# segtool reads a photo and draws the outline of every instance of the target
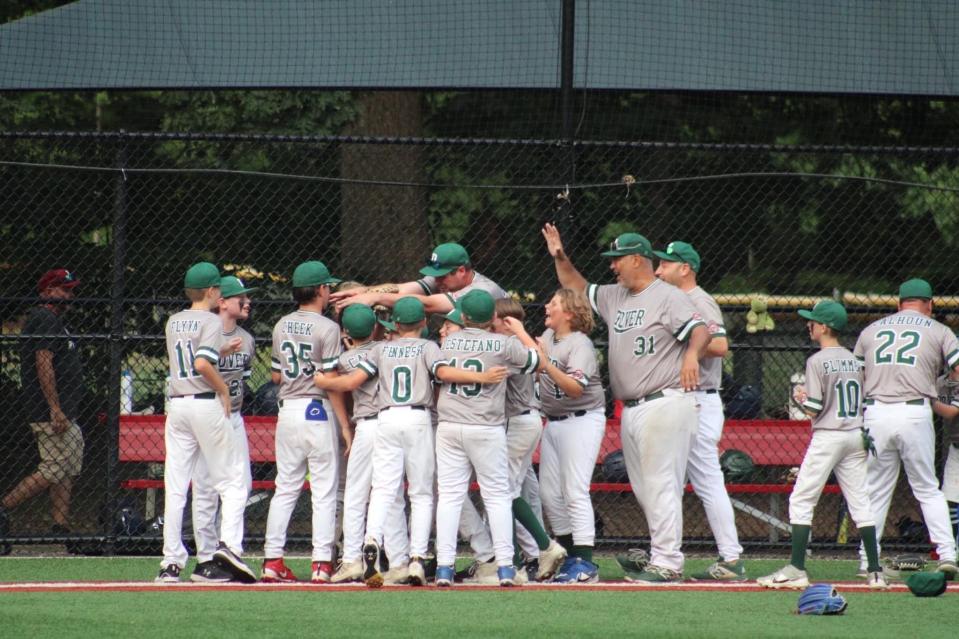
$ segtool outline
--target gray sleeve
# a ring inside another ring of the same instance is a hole
[[[607,322],[610,320],[611,310],[615,305],[615,296],[618,286],[614,285],[599,285],[589,283],[586,288],[586,295],[592,309],[596,313]]]
[[[280,373],[282,370],[282,365],[281,354],[279,348],[279,324],[273,329],[271,353],[271,372]]]
[[[528,348],[522,344],[518,338],[511,336],[506,342],[506,349],[509,362],[516,367],[515,372],[522,374],[534,374],[539,364],[539,354],[537,350]]]
[[[805,387],[807,398],[803,404],[803,408],[817,415],[821,413],[823,409],[823,395],[822,380],[818,373],[818,368],[815,362],[815,357],[811,357],[807,360],[805,374]]]
[[[219,319],[211,313],[211,317],[201,323],[194,354],[195,358],[202,358],[207,360],[214,364],[218,364],[220,357],[219,351],[222,344],[222,325]]]
[[[952,370],[959,366],[959,340],[953,332],[947,327],[943,326],[944,340],[943,338],[942,354],[948,369]]]
[[[575,340],[571,345],[570,353],[567,362],[565,373],[574,379],[585,388],[589,384],[589,379],[598,374],[598,365],[594,347],[588,337],[581,333],[575,336]]]
[[[364,371],[371,378],[378,376],[380,356],[382,352],[382,343],[378,343],[375,347],[371,349],[366,359],[359,362],[357,368]]]
[[[706,324],[686,294],[675,288],[670,290],[665,310],[664,323],[679,341],[686,341],[694,328],[698,326],[705,326]]]
[[[338,326],[332,322],[322,322],[322,330],[319,357],[318,367],[323,372],[329,372],[336,369],[339,356],[342,352],[342,345]]]
[[[431,276],[425,276],[415,282],[421,287],[424,295],[431,295],[437,293],[436,278]]]
[[[858,338],[855,345],[853,353],[855,358],[860,361],[864,361],[865,357],[866,343],[865,345],[866,336],[863,332]]]
[[[423,351],[424,362],[429,370],[431,376],[435,378],[436,372],[439,367],[444,365],[448,365],[448,361],[444,357],[439,345],[432,341],[428,341],[424,346]]]

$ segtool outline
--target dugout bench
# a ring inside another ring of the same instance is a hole
[[[738,449],[749,454],[757,467],[785,469],[799,466],[811,438],[810,421],[752,419],[748,420],[726,420],[719,448],[721,453],[729,449]],[[165,415],[122,415],[120,419],[119,440],[119,462],[147,464],[146,477],[121,480],[120,488],[147,491],[145,515],[149,519],[156,515],[156,491],[164,486],[158,472],[165,457],[164,430]],[[789,533],[788,515],[784,518],[784,496],[791,492],[792,484],[781,480],[773,483],[727,483],[726,488],[736,509],[769,525],[769,541],[777,542],[781,533]],[[251,461],[255,463],[275,463],[274,435],[276,416],[246,416],[244,420],[248,436]],[[597,464],[610,452],[621,449],[619,411],[609,419]],[[590,490],[595,493],[627,493],[632,491],[629,483],[594,482]],[[747,503],[736,495],[768,495],[767,509],[763,510]],[[254,490],[272,490],[275,482],[266,480],[254,480]],[[838,485],[826,484],[824,493],[840,493]],[[692,492],[692,487],[687,485],[686,492]],[[533,462],[538,462],[538,449]],[[308,481],[303,488],[309,489]]]

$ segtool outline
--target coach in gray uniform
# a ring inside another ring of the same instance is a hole
[[[678,289],[656,278],[652,264],[653,252],[648,240],[637,232],[619,235],[604,256],[611,259],[610,268],[617,276],[617,284],[601,286],[587,283],[565,254],[558,230],[548,223],[542,230],[562,287],[586,291],[591,306],[607,323],[609,331],[609,366],[612,392],[615,398],[623,401],[622,438],[624,456],[633,491],[645,513],[651,536],[651,555],[649,567],[633,579],[642,582],[668,582],[681,580],[684,560],[681,550],[682,528],[682,501],[689,452],[694,443],[697,430],[696,404],[692,393],[700,383],[699,360],[705,353],[710,337],[705,325],[687,295]]]
[[[932,288],[925,280],[913,279],[902,284],[899,293],[899,311],[870,324],[860,335],[854,350],[855,357],[864,362],[864,425],[873,435],[878,455],[869,460],[868,471],[870,498],[875,515],[877,539],[881,540],[887,514],[899,475],[900,463],[904,464],[910,486],[921,507],[931,541],[936,545],[939,561],[938,569],[948,575],[956,575],[956,542],[952,536],[947,503],[936,478],[935,439],[931,405],[937,398],[936,378],[945,365],[953,379],[959,378],[959,341],[950,329],[932,318]],[[860,569],[865,573],[866,561],[864,550],[860,547]]]
[[[676,241],[668,244],[665,252],[654,251],[660,262],[655,274],[664,281],[677,287],[688,295],[693,304],[706,323],[710,338],[705,357],[701,362],[700,383],[696,390],[696,397],[699,407],[697,441],[690,452],[687,473],[695,492],[702,502],[711,529],[716,540],[720,558],[703,572],[691,576],[697,580],[745,580],[745,567],[740,558],[743,549],[739,542],[733,507],[726,491],[718,454],[718,447],[724,424],[723,406],[719,394],[722,371],[722,358],[728,351],[728,344],[721,311],[715,300],[697,284],[697,277],[701,264],[701,258],[693,246],[685,242]]]

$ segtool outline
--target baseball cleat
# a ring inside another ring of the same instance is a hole
[[[453,583],[455,575],[454,570],[452,566],[438,566],[436,570],[435,585],[438,587],[450,587]]]
[[[410,582],[410,564],[404,563],[389,567],[389,569],[382,573],[384,584],[395,585],[406,584]]]
[[[495,558],[491,558],[485,561],[474,560],[467,567],[455,572],[454,579],[455,582],[462,582],[475,579],[477,578],[477,574],[482,566],[486,566],[486,574],[495,574]]]
[[[873,590],[888,590],[890,587],[882,571],[875,571],[869,573],[867,580],[868,587]]]
[[[343,562],[331,579],[331,583],[342,583],[354,581],[358,581],[362,579],[364,572],[362,560],[355,560],[357,561]]]
[[[563,564],[568,554],[565,548],[554,540],[550,540],[548,548],[540,552],[538,572],[536,578],[541,581],[545,581],[553,577],[557,571]]]
[[[773,574],[761,577],[755,581],[762,587],[776,589],[806,589],[809,585],[809,580],[806,571],[797,568],[791,565],[787,565]]]
[[[369,588],[380,588],[383,584],[383,578],[380,569],[380,558],[381,554],[379,545],[373,538],[367,538],[362,550],[363,554],[363,565],[364,567],[363,580]]]
[[[576,584],[595,583],[599,581],[599,573],[598,566],[590,562],[578,557],[568,557],[553,579],[554,583]]]
[[[330,583],[333,572],[332,562],[326,561],[313,561],[312,565],[311,582],[315,584],[326,584]]]
[[[690,579],[698,581],[746,581],[745,565],[742,560],[726,561],[719,559],[704,571],[690,575]]]
[[[529,581],[534,581],[538,579],[539,569],[539,561],[537,557],[533,559],[530,559],[524,562],[521,568],[526,574]]]
[[[682,582],[683,578],[682,572],[670,569],[666,567],[649,564],[644,571],[638,572],[627,570],[624,579],[629,582],[636,583],[657,584]]]
[[[959,572],[956,561],[948,560],[940,560],[937,567],[937,571],[945,574],[947,580],[952,580],[956,578],[957,572]]]
[[[499,566],[497,569],[497,578],[501,587],[511,587],[517,585],[516,578],[516,571],[514,567],[510,565],[511,566]]]
[[[231,550],[221,541],[213,556],[213,561],[218,564],[221,568],[231,573],[234,580],[244,583],[254,583],[258,580],[253,572],[242,559]]]
[[[868,569],[864,566],[860,566],[857,571],[856,578],[861,579],[868,579],[869,575]]]
[[[197,564],[193,572],[190,577],[190,581],[202,583],[222,583],[232,581],[232,574],[224,570],[211,560]]]
[[[283,558],[264,559],[261,571],[261,581],[267,583],[290,583],[298,581],[295,575],[285,564]]]
[[[412,556],[408,566],[408,581],[411,586],[422,586],[426,585],[426,576],[422,558],[417,556]]]
[[[181,570],[179,566],[171,563],[163,567],[154,581],[157,583],[178,583],[180,580],[180,574]]]
[[[649,555],[644,549],[638,548],[631,548],[624,554],[617,554],[616,560],[625,571],[631,571],[638,573],[645,571],[649,563]]]

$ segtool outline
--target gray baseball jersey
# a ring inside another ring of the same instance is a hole
[[[474,276],[472,282],[465,287],[454,292],[447,292],[446,294],[450,301],[452,303],[472,290],[476,289],[488,291],[494,299],[499,299],[507,297],[506,293],[500,286],[490,279],[478,272],[474,271]],[[439,293],[435,278],[431,276],[426,276],[417,281],[426,296]]]
[[[446,363],[436,343],[425,339],[406,337],[387,342],[379,342],[369,352],[366,359],[357,362],[357,367],[365,371],[371,378],[378,377],[376,406],[381,410],[391,406],[417,406],[430,407],[433,402],[433,387],[431,381],[437,369]]]
[[[705,324],[688,296],[676,287],[657,279],[639,294],[633,294],[623,286],[588,284],[586,291],[591,307],[606,321],[609,332],[609,367],[613,397],[622,400],[641,399],[653,393],[667,389],[681,389],[680,372],[687,339],[694,328]]]
[[[534,375],[519,373],[508,376],[506,384],[506,415],[508,419],[533,410],[539,410],[540,403],[536,390],[536,379]]]
[[[213,388],[193,369],[194,358],[203,358],[218,367],[222,340],[222,323],[218,316],[208,311],[188,309],[175,314],[168,319],[165,329],[167,355],[169,360],[170,382],[170,396],[175,397],[211,392]]]
[[[805,375],[805,387],[807,396],[802,408],[816,414],[812,421],[812,429],[853,430],[862,426],[862,404],[863,368],[862,363],[846,348],[837,346],[822,349],[807,360]]]
[[[725,337],[726,333],[720,308],[714,299],[705,291],[698,286],[687,292],[696,310],[705,322],[711,338]],[[717,390],[721,387],[722,367],[722,358],[716,357],[707,357],[700,360],[700,379],[699,390]]]
[[[959,408],[959,382],[950,382],[947,375],[942,375],[937,380],[937,392],[939,401],[953,406]],[[959,417],[950,419],[943,419],[943,423],[945,430],[946,440],[954,445],[959,445]]]
[[[340,330],[336,323],[317,312],[298,310],[281,318],[273,328],[271,363],[272,371],[280,373],[281,382],[278,396],[281,400],[299,398],[326,398],[327,394],[314,385],[313,376],[318,371],[328,372],[335,370],[342,347],[340,339]]]
[[[448,336],[442,343],[442,353],[450,365],[477,372],[482,372],[496,366],[505,366],[513,373],[532,375],[538,366],[539,358],[537,350],[526,348],[516,337],[493,333],[477,328],[466,328]],[[456,423],[483,425],[504,425],[506,421],[506,383],[494,384],[446,384],[440,391],[438,404],[439,420]]]
[[[888,316],[872,323],[862,331],[855,346],[854,356],[865,363],[865,397],[887,403],[893,403],[926,398],[933,399],[937,397],[935,381],[945,364],[950,371],[959,365],[959,341],[949,328],[935,320],[915,311],[906,310]]]
[[[242,407],[244,392],[244,383],[250,378],[252,370],[252,363],[255,356],[255,342],[253,337],[248,331],[238,326],[232,331],[223,333],[223,340],[225,344],[236,337],[240,337],[242,344],[239,350],[226,356],[220,357],[219,362],[219,369],[222,376],[229,389],[231,401],[231,411],[239,413]]]
[[[376,403],[377,385],[377,380],[372,377],[352,392],[353,406],[352,420],[355,424],[358,419],[375,416],[378,412],[378,407]],[[341,375],[346,375],[359,367],[360,362],[367,360],[370,352],[376,346],[377,342],[369,341],[355,348],[349,350],[341,354],[338,361],[338,370]]]
[[[602,386],[595,348],[588,336],[577,331],[557,341],[553,329],[547,329],[542,336],[544,353],[551,363],[570,376],[583,387],[583,394],[577,398],[570,397],[563,392],[547,374],[540,374],[541,400],[544,413],[548,416],[561,416],[575,411],[601,409],[605,407],[605,395]]]

